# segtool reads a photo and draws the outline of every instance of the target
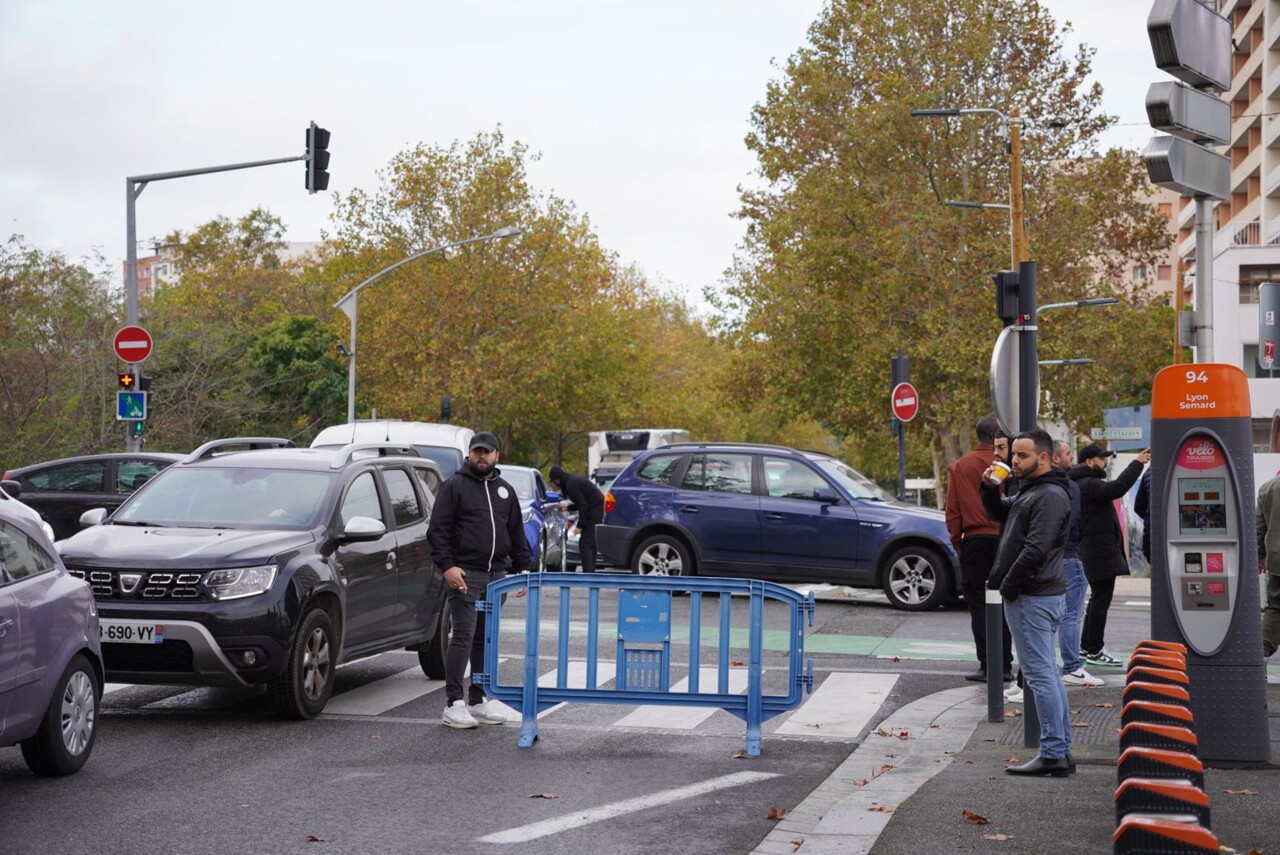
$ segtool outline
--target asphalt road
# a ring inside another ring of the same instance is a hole
[[[762,756],[744,758],[745,725],[727,712],[576,703],[544,713],[533,748],[517,748],[518,724],[454,732],[439,725],[444,689],[423,676],[412,653],[391,653],[342,667],[330,706],[316,722],[282,722],[272,719],[259,692],[114,685],[104,698],[99,742],[87,767],[71,778],[41,781],[28,774],[16,748],[0,750],[0,853],[366,853],[481,852],[750,853],[773,828],[770,808],[789,809],[819,787],[883,719],[910,702],[965,684],[960,676],[975,667],[965,610],[910,613],[894,610],[876,593],[822,601],[805,639],[817,690],[798,709],[765,722]],[[1113,608],[1108,645],[1120,652],[1148,633],[1146,608],[1121,596]],[[504,631],[502,680],[518,680],[522,635]],[[767,689],[781,691],[787,680],[785,652],[775,644],[765,657]],[[585,658],[584,610],[574,605],[570,662]],[[673,649],[672,681],[688,676],[688,658],[678,645]],[[614,640],[602,618],[601,665],[611,665]],[[746,620],[744,600],[734,599],[734,627]],[[766,615],[766,628],[777,629],[781,616],[775,609]],[[688,603],[678,598],[673,609],[677,624]],[[555,649],[549,631],[544,610],[544,648]],[[555,667],[554,656],[544,652],[543,673]],[[734,671],[744,652],[734,647]],[[703,668],[715,665],[704,649]]]

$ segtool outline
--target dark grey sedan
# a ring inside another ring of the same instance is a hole
[[[106,508],[111,513],[130,495],[157,473],[181,458],[179,454],[138,452],[100,454],[67,458],[10,469],[4,475],[5,481],[16,481],[19,486],[18,497],[53,527],[55,539],[67,538],[81,530],[79,519],[83,512],[96,508]]]

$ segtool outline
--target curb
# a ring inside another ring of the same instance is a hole
[[[897,710],[867,735],[855,751],[820,785],[773,828],[752,855],[793,855],[798,851],[805,853],[868,853],[893,816],[893,811],[952,761],[954,755],[962,750],[985,716],[984,687],[963,687],[939,692],[917,700]]]

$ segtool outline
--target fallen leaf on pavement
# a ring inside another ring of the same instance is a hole
[[[860,787],[865,786],[869,783],[869,780],[864,778],[865,779],[859,779],[854,781],[855,785]]]
[[[1082,728],[1089,727],[1092,725],[1088,722],[1072,722],[1071,726],[1074,728]]]
[[[745,752],[739,752],[733,755],[732,755],[730,759],[750,759],[750,755]]]
[[[884,737],[888,737],[893,735],[892,733],[882,727],[881,727],[874,731],[875,735]]]
[[[789,842],[793,845],[794,849],[798,850],[803,844],[805,840],[792,840]]]
[[[805,726],[811,727],[816,729],[817,728],[821,728],[821,723],[805,723]]]
[[[306,838],[307,842],[326,842],[325,839],[313,834],[309,834]]]
[[[1008,758],[1006,762],[1013,763],[1017,763],[1021,759],[1017,755],[1013,755]]]
[[[983,839],[986,839],[996,841],[1004,841],[1012,838],[1012,835],[1008,835],[1001,833],[995,834],[987,834],[983,835]]]
[[[876,805],[868,809],[869,811],[874,812],[893,813],[896,807],[883,805]]]
[[[377,733],[372,733],[369,738],[372,740],[380,740],[382,737]]]
[[[934,723],[929,725],[929,728],[933,729],[934,728],[939,728],[942,726],[936,723]]]
[[[989,824],[989,819],[986,817],[966,809],[961,812],[966,823],[978,825]]]
[[[738,667],[743,667],[747,663],[740,661],[731,661],[731,666]]]
[[[1022,717],[1022,712],[1015,710],[1006,710],[1004,713],[1004,717],[1008,718],[1017,717]]]
[[[780,809],[774,806],[770,806],[765,816],[766,819],[773,820],[779,820],[783,818],[787,815],[787,811],[783,809]]]
[[[897,734],[897,738],[905,740],[911,738],[912,735],[910,731],[906,730],[902,730]]]
[[[1102,702],[1092,705],[1096,708],[1109,709],[1114,707],[1114,704],[1109,702]]]
[[[893,656],[892,658],[891,656],[891,662],[896,663],[901,662],[901,658],[897,656]]]
[[[554,794],[548,793],[532,793],[534,794],[529,794],[528,798],[545,799],[549,800],[558,798],[558,796]]]
[[[893,769],[895,766],[888,764],[883,764],[878,771],[879,774],[883,774]]]
[[[1258,795],[1258,791],[1251,789],[1241,789],[1239,790],[1227,789],[1224,791],[1228,794],[1237,795]]]

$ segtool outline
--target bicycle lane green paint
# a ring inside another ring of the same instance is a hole
[[[810,654],[857,655],[889,658],[954,661],[973,660],[976,654],[972,643],[930,639],[921,639],[816,633],[805,637],[805,651]],[[765,650],[788,651],[791,643],[789,631],[765,629],[762,634]],[[730,632],[730,649],[745,649],[749,647],[747,628],[733,628]],[[704,626],[701,635],[701,647],[719,647],[718,626]],[[600,621],[597,626],[601,642],[617,638],[617,623]],[[543,620],[540,627],[540,637],[558,638],[559,621]],[[522,619],[502,624],[503,634],[522,637],[525,631]],[[671,640],[673,644],[687,646],[689,639],[688,627],[672,627]],[[570,621],[569,635],[583,637],[587,636],[587,621]]]

